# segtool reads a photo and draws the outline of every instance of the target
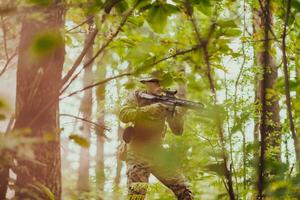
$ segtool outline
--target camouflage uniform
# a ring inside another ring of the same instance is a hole
[[[166,109],[162,108],[161,113],[156,116],[151,116],[151,107],[153,104],[149,100],[139,99],[135,93],[120,110],[119,116],[121,121],[125,123],[133,123],[135,128],[134,134],[128,146],[126,159],[127,169],[127,175],[128,181],[127,181],[129,197],[130,200],[137,199],[141,200],[144,199],[147,191],[147,184],[150,173],[152,174],[166,186],[173,191],[178,200],[189,200],[193,199],[191,192],[188,188],[184,177],[175,166],[171,165],[163,161],[167,158],[173,157],[171,156],[166,149],[162,148],[161,142],[166,128],[165,121],[167,121],[173,133],[177,135],[181,135],[183,130],[183,123],[182,114],[180,114],[180,109],[177,108],[173,116],[167,114]]]

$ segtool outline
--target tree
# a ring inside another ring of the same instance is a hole
[[[290,130],[292,134],[292,137],[294,142],[295,156],[296,154],[297,169],[299,172],[300,168],[300,147],[299,138],[297,134],[294,122],[293,112],[291,100],[290,87],[290,75],[288,67],[289,67],[288,59],[286,49],[287,28],[289,19],[290,17],[291,6],[291,2],[292,1],[288,0],[285,13],[284,24],[283,32],[282,37],[282,48],[281,46],[282,52],[283,66],[284,72],[285,92],[287,111],[287,117],[289,121]],[[296,78],[297,76],[297,70],[296,72]]]
[[[259,9],[254,9],[254,27],[258,35],[257,39],[262,42],[256,51],[257,55],[256,56],[258,65],[261,67],[261,76],[259,79],[259,98],[261,107],[260,114],[259,130],[260,136],[260,152],[258,166],[258,182],[257,184],[258,192],[257,199],[264,199],[265,180],[270,173],[274,174],[273,170],[266,170],[266,165],[272,162],[277,162],[281,160],[281,136],[280,129],[279,106],[279,101],[275,86],[277,79],[277,67],[273,58],[272,51],[272,45],[270,36],[273,32],[273,24],[271,8],[271,2],[268,0],[262,0],[264,1],[259,1],[260,5]],[[273,33],[272,37],[276,37]]]
[[[103,137],[105,129],[103,128],[98,128],[96,134],[97,132],[97,143],[96,164],[96,187],[98,192],[99,190],[99,199],[102,195],[103,197],[105,179],[104,162],[104,148],[105,138]],[[97,118],[97,123],[104,127],[105,123],[105,88],[106,88],[104,83],[96,88],[97,108],[98,112],[96,113],[98,114]],[[106,75],[106,64],[105,62],[101,60],[98,65],[98,76],[100,80],[105,79]]]
[[[17,157],[18,162],[16,172],[17,176],[16,187],[17,185],[16,196],[17,199],[34,199],[39,197],[43,199],[50,198],[61,199],[61,177],[60,138],[60,134],[58,112],[58,104],[59,90],[61,86],[61,77],[64,60],[64,40],[62,36],[61,30],[64,24],[64,10],[61,5],[62,1],[56,0],[45,6],[37,7],[31,7],[34,13],[43,16],[39,19],[34,19],[30,13],[26,15],[22,18],[22,25],[20,42],[19,47],[19,57],[17,69],[16,120],[14,130],[22,130],[26,134],[25,129],[31,129],[27,136],[38,140],[32,147],[35,156],[31,160],[24,158]],[[49,101],[54,102],[51,106],[47,106]]]
[[[89,145],[87,146],[82,146],[80,151],[79,166],[77,188],[79,192],[88,192],[90,188],[89,183],[90,156],[89,151]],[[80,112],[82,113],[84,119],[91,120],[92,116],[92,90],[85,90],[83,98],[81,102],[80,108]],[[90,63],[85,67],[84,71],[83,80],[84,88],[92,83],[92,69],[93,63],[88,62],[92,59],[93,55],[93,44],[91,44],[88,49],[85,58],[84,63]],[[88,144],[90,144],[91,128],[91,123],[83,121],[82,130],[82,137],[86,140]],[[93,32],[93,18],[88,17],[89,20],[88,25],[89,25],[88,32],[85,39],[85,44],[88,43],[90,36]]]

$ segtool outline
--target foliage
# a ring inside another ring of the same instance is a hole
[[[163,160],[171,166],[177,161],[190,184],[196,199],[229,199],[225,185],[226,179],[224,167],[224,152],[228,157],[228,165],[232,178],[236,199],[251,199],[256,195],[257,169],[257,159],[259,155],[259,141],[254,129],[259,117],[261,107],[255,98],[256,82],[262,79],[262,71],[257,62],[257,52],[263,48],[262,41],[258,40],[263,33],[255,33],[253,29],[253,11],[260,6],[258,1],[173,0],[141,0],[123,26],[122,21],[136,2],[135,0],[108,1],[100,0],[66,0],[63,4],[66,9],[66,18],[65,29],[57,33],[50,30],[43,30],[33,39],[31,52],[35,59],[50,56],[63,42],[63,35],[66,45],[65,72],[69,71],[83,47],[89,27],[87,17],[92,15],[94,26],[99,30],[93,44],[94,52],[98,51],[107,41],[111,41],[99,57],[95,57],[94,66],[95,70],[91,76],[93,82],[100,81],[97,72],[104,65],[109,68],[108,73],[113,76],[129,72],[132,74],[126,79],[118,79],[106,84],[106,104],[105,108],[110,120],[117,120],[116,114],[122,100],[126,98],[125,89],[130,93],[141,86],[137,79],[144,75],[155,74],[163,79],[162,86],[170,88],[186,87],[186,98],[206,104],[207,108],[200,113],[189,111],[186,116],[185,129],[182,137],[173,136],[169,129],[163,142],[173,156],[170,160],[168,156]],[[270,51],[279,70],[279,75],[275,88],[266,90],[266,98],[280,101],[282,146],[281,160],[266,159],[266,168],[272,172],[265,187],[266,195],[272,199],[294,199],[299,198],[300,177],[292,139],[286,114],[284,80],[282,72],[281,38],[287,5],[285,1],[271,1],[274,21],[271,34],[273,47]],[[299,54],[300,44],[300,0],[292,0],[291,5],[291,12],[288,24],[287,49],[290,77],[290,87],[294,120],[297,132],[300,132],[300,94],[300,58]],[[80,194],[76,191],[77,167],[76,153],[79,147],[94,149],[95,137],[90,141],[78,134],[65,134],[77,131],[78,126],[71,127],[62,123],[62,139],[66,139],[66,148],[74,158],[70,162],[68,157],[61,157],[67,162],[63,164],[63,187],[65,199],[74,199],[79,195],[84,199],[95,199],[99,192],[95,185],[95,174],[91,173],[91,190]],[[0,153],[10,150],[17,151],[19,156],[26,154],[27,159],[34,159],[34,154],[29,146],[38,141],[25,136],[28,130],[15,130],[5,134],[1,132]],[[148,199],[173,199],[171,192],[156,182],[149,185]],[[53,2],[49,0],[28,0],[26,6],[47,7]],[[81,74],[68,88],[67,93],[81,88]],[[103,158],[107,159],[105,173],[114,176],[112,169],[114,162],[109,158]],[[70,100],[61,100],[62,110],[66,104],[78,104],[80,94]],[[112,187],[112,180],[108,180],[105,190],[100,196],[111,198],[109,191]],[[3,110],[5,103],[0,100],[0,123],[8,118]],[[53,200],[53,195],[44,184],[37,186]],[[112,136],[116,134],[114,122],[110,122]],[[125,196],[126,187],[123,183],[120,190],[121,196]],[[213,93],[209,73],[215,87],[217,99]],[[116,84],[122,85],[120,91],[114,95]],[[220,126],[224,133],[222,142],[218,130]],[[77,106],[69,108],[77,115]],[[112,35],[119,27],[120,31],[116,36]],[[0,52],[1,60],[5,60],[5,55]],[[99,113],[93,113],[94,120]],[[44,139],[51,141],[45,134]],[[115,137],[112,143],[118,143]],[[80,71],[81,64],[75,71]],[[121,100],[116,101],[117,95]],[[109,6],[113,6],[109,13]]]

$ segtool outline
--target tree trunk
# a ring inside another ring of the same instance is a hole
[[[296,47],[295,62],[295,73],[296,75],[295,80],[297,84],[298,82],[298,86],[296,89],[296,94],[295,99],[293,99],[294,110],[294,114],[295,122],[300,120],[300,109],[298,105],[298,102],[300,102],[300,89],[299,85],[300,81],[300,47],[298,47],[297,49]],[[299,136],[300,131],[300,127],[299,123],[295,123],[295,127],[298,138]],[[300,37],[297,37],[296,41],[292,41],[295,42],[297,45],[300,41]],[[296,161],[299,165],[299,169],[298,174],[300,171],[300,160],[296,160]],[[299,31],[299,27],[297,30]]]
[[[117,163],[116,168],[116,174],[114,178],[114,190],[113,199],[115,200],[119,200],[121,196],[120,195],[120,187],[121,175],[121,171],[123,166],[123,162],[118,158],[118,152],[116,152],[116,159]],[[124,129],[120,124],[120,120],[118,123],[118,130],[117,134],[118,141],[118,145],[122,144],[123,140],[122,136],[123,136]],[[116,86],[117,90],[116,92],[118,95],[118,100],[120,103],[121,95],[120,97],[121,90],[120,92],[121,86],[120,80],[119,82],[118,80]],[[129,65],[127,71],[130,71],[130,68]]]
[[[297,83],[300,83],[300,47],[297,51],[296,58],[296,79]],[[298,101],[299,103],[300,97],[300,87],[298,87],[296,91],[296,101]],[[295,108],[295,117],[299,119],[298,120],[300,119],[300,108]],[[300,133],[300,125],[298,124],[296,124],[296,132],[299,133]],[[300,159],[299,162],[300,164]]]
[[[90,188],[89,185],[89,174],[90,162],[89,147],[82,147],[80,150],[79,167],[77,184],[77,188],[79,192],[88,192]],[[85,90],[84,92],[84,96],[82,100],[80,108],[80,112],[82,113],[84,119],[91,121],[92,115],[92,91],[94,90]],[[84,71],[83,83],[85,87],[91,84],[92,84],[92,67],[93,63],[89,63],[91,64],[85,68]],[[82,137],[83,137],[90,143],[91,128],[91,124],[87,122],[83,122],[82,133]],[[93,56],[93,45],[91,45],[88,49],[85,58],[84,63],[88,63]],[[92,28],[93,24],[92,20],[90,23],[89,21],[89,29],[88,34],[86,34],[85,44],[86,43],[87,43],[90,37],[88,36],[93,32]]]
[[[258,40],[262,42],[261,50],[257,50],[257,62],[260,67],[261,65],[262,76],[259,82],[259,98],[261,106],[260,119],[260,125],[259,129],[260,133],[260,154],[258,170],[258,184],[257,182],[258,194],[257,199],[264,199],[265,180],[268,174],[274,174],[273,170],[267,172],[265,166],[265,161],[271,159],[274,161],[281,161],[281,135],[280,130],[279,107],[278,97],[275,86],[277,79],[277,68],[270,52],[271,52],[272,45],[270,41],[270,35],[272,32],[272,15],[270,7],[270,0],[262,0],[260,9],[254,9],[254,25],[259,37]]]
[[[63,38],[60,32],[64,24],[64,9],[58,5],[62,2],[57,0],[50,5],[44,8],[38,13],[41,17],[35,19],[30,16],[23,16],[20,42],[19,47],[19,58],[17,68],[16,114],[15,130],[19,130],[29,128],[31,132],[26,136],[40,139],[39,143],[32,145],[32,149],[34,154],[34,159],[17,158],[18,164],[16,172],[17,176],[16,187],[16,199],[34,199],[38,198],[45,199],[50,199],[45,189],[46,186],[53,194],[56,200],[61,200],[61,169],[60,146],[60,134],[58,112],[58,103],[59,91],[61,84],[61,77],[64,60],[64,45]],[[51,135],[51,140],[44,139],[46,135]],[[49,101],[56,102],[45,108],[45,105],[49,104]],[[49,37],[54,40],[47,40]],[[45,49],[47,45],[51,47]]]
[[[8,188],[9,170],[13,164],[13,159],[10,152],[6,150],[2,150],[0,153],[1,162],[0,163],[0,199],[5,199],[6,197],[7,190]],[[8,134],[10,132],[14,122],[14,117],[11,117],[6,130],[4,134]]]
[[[297,166],[296,168],[299,173],[300,166],[299,168],[300,154],[300,145],[294,122],[293,111],[291,100],[290,87],[290,76],[288,68],[288,60],[286,50],[286,46],[287,28],[289,19],[291,4],[291,0],[288,0],[287,5],[287,7],[285,15],[284,26],[284,30],[282,36],[282,53],[284,74],[285,84],[285,93],[286,99],[287,113],[287,117],[289,121],[290,130],[292,134],[292,137],[294,142],[294,146],[296,158]]]
[[[115,192],[119,192],[119,190],[120,186],[119,186],[121,178],[121,172],[122,168],[123,164],[122,166],[122,162],[119,158],[118,160],[118,156],[116,155],[117,164],[116,169],[116,174],[114,180],[114,188]],[[118,141],[120,144],[123,139],[122,140],[122,135],[124,130],[120,125],[120,124],[119,122],[118,131]]]
[[[8,161],[4,160],[5,161],[1,161],[6,163],[1,163],[0,170],[0,199],[4,199],[6,198],[6,194],[8,186],[9,167],[6,162]],[[1,156],[2,159],[6,154],[6,152],[1,152],[0,156]]]
[[[102,195],[103,197],[105,179],[104,164],[104,143],[105,141],[103,136],[104,132],[104,129],[97,129],[97,143],[96,164],[96,185],[97,189],[99,192],[99,198],[100,200]],[[97,87],[96,95],[97,100],[98,112],[98,118],[97,123],[102,126],[106,125],[105,124],[104,118],[105,120],[105,84],[102,84]],[[106,75],[106,68],[105,63],[100,62],[99,66],[99,75],[99,79],[105,79]]]
[[[200,51],[200,57],[202,57],[205,65],[205,75],[208,81],[213,101],[213,105],[217,107],[217,93],[215,83],[213,76],[213,70],[211,66],[209,51],[208,46],[209,48],[210,37],[213,32],[215,28],[215,23],[211,24],[209,32],[207,38],[203,39],[200,34],[200,32],[197,25],[193,15],[193,10],[189,0],[185,0],[184,3],[187,15],[188,15],[191,22],[197,39],[198,45],[202,47],[202,51]],[[220,143],[221,149],[222,165],[224,172],[225,182],[224,180],[224,185],[226,189],[229,196],[230,200],[235,200],[236,198],[235,192],[233,187],[232,174],[232,167],[230,167],[234,164],[230,162],[226,148],[226,138],[224,134],[223,123],[220,117],[216,117],[216,130],[218,133],[218,139]]]

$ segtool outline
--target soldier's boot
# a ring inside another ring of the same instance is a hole
[[[150,173],[149,169],[146,164],[138,163],[127,163],[127,175],[128,181],[127,179],[128,189],[128,199],[131,200],[144,200],[147,190],[148,184],[148,180]]]
[[[141,183],[136,182],[131,184],[130,184],[129,188],[128,197],[129,200],[144,200],[146,195],[147,189],[147,185],[144,185],[148,183],[140,182]]]

